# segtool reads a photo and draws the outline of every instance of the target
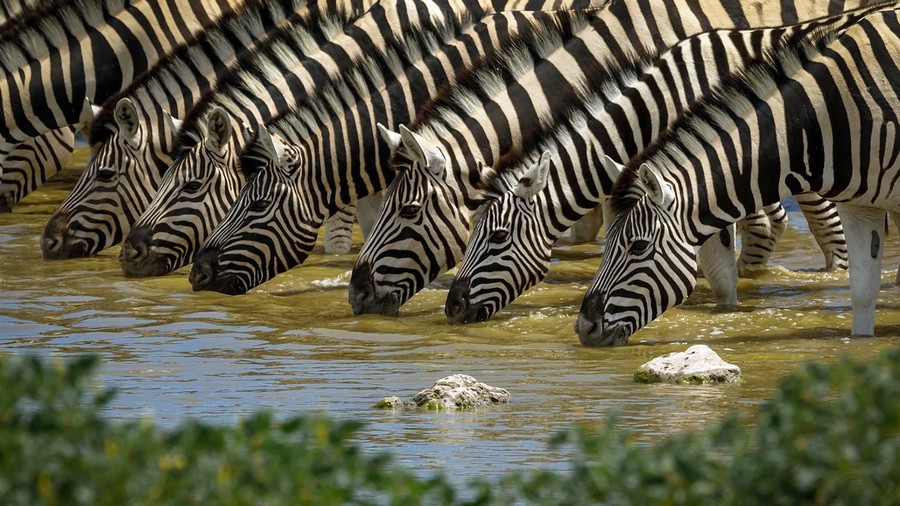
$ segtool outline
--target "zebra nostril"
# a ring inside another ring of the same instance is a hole
[[[53,232],[42,237],[41,242],[42,249],[46,255],[46,253],[56,253],[60,250],[63,243],[62,237],[61,233],[57,232]]]

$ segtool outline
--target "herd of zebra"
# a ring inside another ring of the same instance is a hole
[[[857,0],[493,0],[2,0],[0,36],[1,98],[5,126],[0,127],[1,200],[8,209],[67,164],[78,129],[86,133],[92,149],[86,169],[43,231],[40,247],[46,260],[90,255],[122,242],[119,261],[128,276],[159,276],[191,264],[192,289],[241,294],[306,260],[324,223],[327,250],[347,252],[355,214],[366,237],[351,274],[348,300],[354,313],[392,314],[439,275],[461,262],[444,307],[450,322],[485,321],[547,275],[553,245],[569,230],[574,240],[591,240],[607,220],[602,265],[583,302],[575,329],[584,345],[626,344],[630,335],[690,294],[701,268],[720,305],[736,305],[738,272],[765,264],[787,222],[779,201],[795,194],[830,269],[850,267],[854,335],[873,335],[886,213],[900,210],[900,144],[896,140],[900,102],[898,1]],[[735,255],[735,222],[743,240],[739,259]]]

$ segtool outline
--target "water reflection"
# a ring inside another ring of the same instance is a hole
[[[452,277],[446,274],[404,306],[401,317],[352,316],[345,297],[354,254],[325,257],[319,248],[304,267],[280,276],[245,296],[231,297],[211,292],[191,293],[186,268],[163,278],[125,279],[117,264],[118,247],[91,258],[52,262],[41,261],[37,236],[78,173],[66,170],[61,177],[27,200],[11,215],[0,215],[0,337],[4,351],[64,355],[91,352],[105,356],[102,381],[121,389],[110,415],[116,417],[150,416],[167,425],[189,415],[223,423],[264,406],[288,413],[316,411],[368,421],[362,440],[368,447],[395,452],[402,462],[418,469],[444,469],[457,480],[540,466],[559,466],[563,453],[546,451],[549,435],[576,422],[597,423],[614,410],[621,413],[620,424],[636,432],[639,440],[648,442],[675,431],[696,429],[734,409],[752,407],[771,392],[778,378],[807,359],[830,359],[846,352],[863,358],[900,343],[900,315],[893,281],[900,247],[891,240],[886,257],[875,339],[846,339],[850,329],[848,275],[800,270],[824,263],[811,238],[802,235],[802,219],[796,215],[773,261],[779,265],[740,282],[741,307],[735,311],[716,311],[709,287],[702,281],[691,300],[634,336],[631,346],[613,349],[581,348],[572,328],[583,294],[598,264],[599,243],[558,249],[548,280],[488,322],[469,326],[447,326],[442,307]],[[459,413],[382,412],[370,409],[384,395],[410,397],[439,377],[462,372],[513,392],[510,405]],[[740,384],[696,387],[633,384],[632,371],[648,359],[698,343],[706,343],[745,371]]]

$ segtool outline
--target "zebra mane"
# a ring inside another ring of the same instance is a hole
[[[765,52],[762,59],[751,63],[742,70],[731,75],[706,95],[697,99],[674,121],[672,125],[641,153],[629,161],[614,185],[610,199],[614,212],[619,215],[632,209],[645,193],[639,181],[638,172],[642,164],[649,161],[657,167],[666,170],[674,169],[677,164],[690,163],[683,153],[702,146],[701,141],[711,141],[719,137],[719,130],[733,124],[735,116],[739,117],[754,108],[754,102],[775,92],[786,80],[806,63],[824,50],[840,33],[823,31],[826,35],[813,38],[815,42],[804,40]]]
[[[335,12],[320,13],[311,5],[307,13],[293,20],[289,27],[278,31],[264,47],[256,49],[244,55],[231,65],[231,70],[217,81],[215,89],[197,101],[183,120],[183,125],[175,140],[176,149],[189,149],[202,134],[202,128],[199,124],[213,107],[223,101],[233,101],[231,89],[251,96],[262,96],[267,93],[267,76],[275,74],[280,75],[284,73],[282,65],[286,60],[292,62],[298,58],[289,47],[299,45],[309,50],[319,47],[318,38],[329,40],[342,33],[345,25],[356,17],[356,13],[338,7]]]
[[[345,69],[340,75],[334,75],[311,91],[303,102],[291,110],[283,110],[267,123],[268,127],[284,136],[286,141],[293,142],[308,138],[320,130],[321,126],[335,120],[349,107],[367,99],[377,90],[389,85],[392,78],[403,74],[406,69],[431,54],[479,21],[483,12],[456,11],[435,26],[415,28],[386,39],[385,49],[381,54],[368,56],[353,62],[351,69]],[[250,158],[254,157],[258,136],[254,135],[244,148]],[[256,170],[252,160],[245,169],[242,156],[242,168],[248,177]]]
[[[68,36],[80,37],[85,32],[87,26],[95,25],[103,22],[105,18],[113,16],[128,7],[142,0],[73,0],[69,1],[50,2],[38,5],[32,10],[24,11],[18,16],[6,23],[0,35],[0,64],[7,74],[48,53],[50,48],[57,48],[66,45]]]
[[[101,111],[92,123],[88,137],[92,145],[107,142],[116,130],[114,111],[116,104],[123,98],[129,97],[151,108],[158,103],[161,107],[169,101],[170,91],[180,89],[181,83],[195,81],[198,75],[211,75],[214,66],[209,56],[232,51],[229,38],[250,41],[250,33],[258,33],[263,9],[282,11],[280,17],[291,20],[298,17],[295,12],[306,4],[308,0],[282,0],[278,3],[267,0],[248,0],[245,4],[216,20],[213,25],[197,34],[162,57],[157,64],[136,78],[124,89],[113,95],[102,104]]]
[[[440,135],[447,132],[448,125],[459,124],[460,120],[483,108],[483,103],[504,90],[533,68],[535,64],[560,47],[576,33],[588,25],[587,15],[579,11],[559,11],[551,17],[542,19],[511,37],[507,43],[495,47],[468,66],[457,71],[454,82],[443,85],[418,111],[416,117],[409,126],[412,130]]]

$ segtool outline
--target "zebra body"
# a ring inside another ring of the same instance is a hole
[[[837,203],[849,247],[854,336],[874,334],[874,306],[880,285],[880,264],[884,235],[885,212],[900,210],[900,144],[895,140],[900,113],[900,21],[897,9],[873,13],[822,48],[809,46],[776,52],[767,63],[749,68],[743,77],[693,105],[687,115],[639,156],[631,160],[613,188],[612,203],[621,213],[608,231],[605,258],[584,299],[575,328],[582,342],[591,345],[625,344],[632,333],[687,297],[696,282],[693,249],[745,214],[793,194],[814,191]]]
[[[234,63],[251,57],[259,48],[273,45],[318,46],[341,31],[344,23],[365,9],[356,2],[317,2],[316,7],[307,6],[305,0],[249,0],[245,5],[169,55],[148,73],[105,102],[101,113],[92,123],[91,133],[92,155],[85,170],[73,190],[50,220],[44,232],[42,243],[45,258],[65,258],[95,253],[120,242],[155,194],[163,173],[173,161],[174,140],[179,123],[171,118],[185,116],[193,105],[227,77]]]
[[[544,278],[549,268],[552,245],[581,217],[591,212],[608,199],[619,170],[604,162],[604,155],[619,161],[628,161],[674,122],[688,103],[709,91],[729,75],[762,58],[770,48],[793,44],[805,37],[823,37],[831,30],[841,30],[871,10],[862,9],[851,14],[775,29],[707,32],[684,40],[642,66],[640,78],[619,90],[609,87],[586,96],[582,106],[548,129],[532,147],[502,160],[503,167],[495,166],[495,178],[485,183],[487,206],[473,229],[465,255],[448,295],[445,311],[451,323],[484,321]],[[730,235],[722,241],[707,241],[708,247],[699,257],[708,279],[725,270],[727,275],[710,280],[711,285],[722,279],[727,281],[727,288],[734,289],[737,272],[730,246],[732,241]],[[778,204],[773,219],[787,220]],[[751,252],[747,255],[766,256],[770,251]],[[769,214],[757,212],[761,220],[768,220]],[[776,228],[767,223],[762,229],[766,232]],[[715,256],[718,251],[725,261]]]
[[[0,47],[0,60],[8,71],[0,84],[0,97],[4,124],[0,126],[0,166],[15,146],[25,140],[66,126],[78,124],[91,116],[91,103],[101,102],[126,86],[136,77],[147,70],[166,53],[212,23],[220,16],[240,6],[244,0],[181,0],[151,1],[135,1],[111,18],[97,10],[73,13],[78,17],[67,17],[60,22],[66,25],[42,37],[29,41],[29,46],[40,56],[32,60],[30,56],[6,44]],[[67,26],[93,22],[81,37],[63,37]],[[101,3],[97,0],[82,0],[74,4]],[[55,38],[58,46],[46,47]],[[21,62],[24,66],[11,68]]]
[[[435,90],[457,78],[456,69],[468,66],[485,49],[511,43],[503,38],[527,32],[537,36],[565,30],[574,23],[583,23],[583,17],[566,13],[497,13],[477,22],[467,20],[464,33],[447,34],[445,46],[413,51],[427,56],[419,62],[403,68],[408,58],[398,56],[411,49],[409,40],[431,45],[427,38],[413,37],[398,41],[386,54],[393,70],[383,73],[374,65],[361,67],[319,94],[319,102],[290,112],[270,123],[254,142],[249,144],[242,157],[242,167],[248,171],[259,171],[248,182],[235,203],[197,253],[191,275],[193,288],[241,293],[304,261],[313,247],[319,226],[336,210],[357,198],[377,192],[385,187],[393,173],[387,169],[392,152],[379,136],[379,124],[393,125],[411,119],[420,107],[428,102]],[[268,202],[265,212],[259,212],[261,200]]]
[[[400,56],[410,62],[421,60],[444,40],[451,40],[461,32],[460,19],[464,19],[467,26],[484,15],[485,9],[478,4],[443,2],[382,2],[367,13],[348,33],[349,42],[338,42],[322,50],[321,55],[298,67],[291,102],[272,93],[274,97],[270,103],[257,104],[240,88],[232,88],[207,104],[207,110],[214,106],[232,121],[228,134],[218,135],[229,138],[219,147],[230,156],[219,161],[208,155],[208,144],[199,140],[204,137],[196,133],[184,143],[188,149],[166,174],[157,196],[126,241],[125,248],[135,238],[134,248],[150,242],[157,253],[155,259],[147,261],[164,263],[165,269],[170,270],[190,262],[194,252],[234,202],[245,179],[234,154],[241,150],[245,142],[242,136],[234,134],[240,121],[254,124],[271,120],[279,110],[287,111],[291,105],[305,104],[307,99],[316,99],[317,82],[327,83],[357,69],[374,68],[376,80],[393,80],[395,76],[381,74],[379,68],[404,68],[399,63],[386,60],[386,48],[392,44],[402,46],[405,38],[410,38],[409,52],[392,50],[392,58]],[[518,18],[531,19],[533,13],[508,14],[507,22],[481,31],[468,39],[469,45],[458,53],[468,59],[467,51],[482,51],[504,36],[506,30],[515,29]],[[183,191],[181,182],[186,180],[204,181],[208,188],[216,184],[215,190],[189,194]],[[328,70],[320,79],[313,78],[311,73],[323,68]],[[348,49],[359,49],[349,57],[335,58]],[[195,113],[196,125],[202,125],[206,118]],[[427,50],[416,52],[416,44],[427,44]],[[430,93],[431,87],[426,83],[419,93]],[[337,97],[335,105],[340,104],[344,97]],[[431,11],[419,11],[426,4]],[[448,65],[465,63],[458,60]],[[259,88],[243,86],[251,91]],[[251,74],[247,78],[256,78],[257,74]],[[325,110],[332,104],[324,104]]]
[[[631,55],[668,47],[690,35],[715,28],[747,27],[746,17],[733,15],[734,2],[711,0],[702,3],[702,10],[672,9],[678,2],[646,4],[638,0],[627,0],[611,4],[584,33],[561,48],[524,80],[520,79],[485,102],[486,106],[471,110],[479,116],[469,116],[460,105],[480,102],[491,94],[481,90],[443,108],[446,118],[435,115],[416,122],[413,129],[417,134],[402,144],[401,155],[418,151],[434,154],[435,165],[429,166],[423,156],[409,159],[385,193],[385,199],[371,236],[361,249],[351,277],[350,302],[355,313],[396,314],[400,306],[445,270],[458,263],[466,243],[472,218],[480,206],[483,195],[478,183],[491,173],[491,165],[506,153],[521,149],[523,136],[566,111],[560,105],[566,95],[571,96],[585,83],[589,86],[620,86],[612,80],[591,84],[599,76],[621,72],[619,62],[628,62]],[[727,297],[736,302],[733,287]],[[721,12],[720,17],[710,17],[714,12]]]

